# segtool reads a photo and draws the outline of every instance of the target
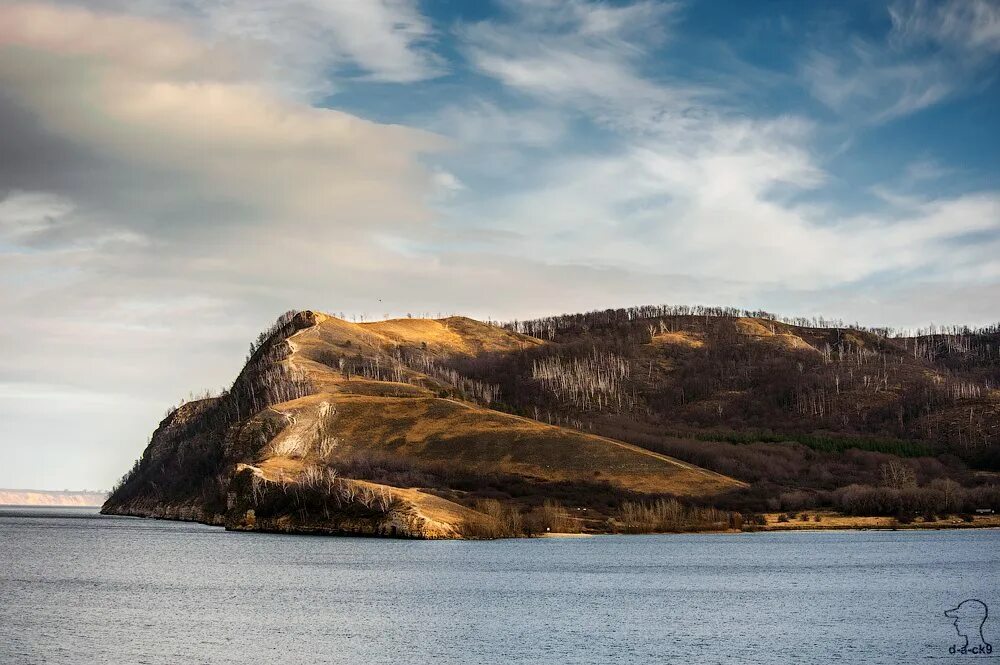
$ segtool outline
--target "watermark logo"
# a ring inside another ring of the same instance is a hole
[[[950,654],[956,654],[978,656],[992,654],[993,650],[992,645],[986,641],[983,632],[983,628],[989,616],[988,606],[983,602],[977,599],[968,599],[963,601],[957,606],[944,612],[945,616],[953,620],[953,625],[960,639],[948,649]]]

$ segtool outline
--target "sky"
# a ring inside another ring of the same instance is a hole
[[[238,372],[250,341],[285,309],[312,309],[372,320],[389,316],[459,314],[499,320],[649,303],[725,305],[899,327],[1000,321],[1000,3],[996,0],[787,1],[385,0],[99,0],[40,3],[0,2],[0,488],[107,489],[140,453],[167,407],[194,392],[227,386]]]

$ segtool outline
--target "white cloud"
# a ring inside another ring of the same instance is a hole
[[[551,109],[580,110],[618,134],[617,146],[600,154],[561,154],[535,167],[530,185],[485,204],[483,200],[449,211],[454,218],[473,221],[478,228],[507,232],[505,250],[549,265],[580,263],[655,273],[679,273],[709,280],[725,276],[760,287],[782,284],[817,290],[894,274],[921,272],[947,278],[989,279],[997,267],[991,256],[1000,234],[997,194],[990,192],[932,200],[903,195],[884,187],[877,191],[889,205],[877,214],[845,216],[814,202],[806,205],[798,194],[820,189],[829,180],[812,147],[813,124],[795,116],[756,119],[735,115],[710,100],[723,98],[722,91],[693,94],[689,88],[651,79],[641,73],[645,45],[654,45],[667,34],[655,26],[669,18],[671,7],[642,3],[611,8],[601,3],[509,4],[510,22],[481,22],[462,31],[473,64],[511,89],[530,94]],[[949,92],[924,85],[925,69],[903,66],[881,69],[869,77],[839,76],[843,62],[816,54],[813,67],[829,85],[822,90],[831,106],[852,103],[869,94],[878,103],[887,89],[898,88],[894,106],[881,112],[896,115],[933,102]],[[646,13],[650,21],[616,20],[612,17]],[[865,44],[856,45],[858,58],[876,58]],[[985,233],[988,239],[968,244],[968,236]]]
[[[936,200],[910,198],[893,201],[893,207],[880,214],[840,216],[821,206],[786,202],[772,193],[781,184],[810,188],[822,183],[822,176],[804,151],[779,139],[783,131],[779,124],[768,132],[750,123],[739,140],[684,144],[645,142],[613,156],[563,160],[550,166],[533,189],[510,194],[491,207],[478,206],[481,226],[514,232],[530,227],[530,236],[510,236],[508,252],[549,264],[587,264],[653,273],[678,273],[708,280],[726,277],[760,288],[780,284],[809,289],[830,288],[890,274],[918,273],[944,279],[989,279],[997,269],[1000,252],[1000,195],[989,192]],[[454,214],[460,217],[477,215],[476,209],[463,209]],[[966,240],[973,234],[988,234],[974,242]]]
[[[436,169],[433,175],[433,182],[436,188],[436,198],[440,200],[445,200],[452,197],[459,192],[465,189],[465,185],[452,172],[442,169]]]
[[[951,174],[952,170],[945,167],[933,159],[923,158],[925,159],[919,159],[907,165],[903,178],[906,183],[912,185],[936,180]]]
[[[878,123],[909,114],[934,105],[954,93],[957,81],[950,77],[947,66],[936,61],[885,63],[881,53],[865,45],[858,45],[848,60],[842,55],[835,57],[820,53],[812,53],[802,67],[802,76],[817,99],[830,108],[842,113],[858,116],[863,122]]]
[[[119,163],[121,168],[146,171],[159,188],[176,188],[168,200],[152,204],[177,208],[179,199],[240,207],[239,224],[260,221],[305,225],[316,230],[334,225],[340,231],[370,225],[420,224],[427,216],[420,202],[430,177],[416,159],[419,153],[443,147],[440,139],[413,129],[374,123],[333,109],[320,109],[280,97],[256,80],[253,62],[246,66],[226,43],[202,43],[183,29],[161,22],[40,5],[0,6],[0,84],[8,95],[40,121],[47,132]],[[156,207],[143,212],[155,218]]]
[[[934,200],[904,194],[884,186],[875,191],[888,205],[876,214],[845,216],[816,202],[802,203],[801,193],[820,194],[828,179],[812,145],[814,124],[798,117],[750,118],[732,113],[722,104],[723,90],[693,94],[688,87],[643,76],[644,49],[663,40],[673,7],[648,3],[620,6],[581,2],[531,4],[511,2],[509,22],[481,22],[463,30],[473,64],[514,90],[529,93],[551,109],[580,110],[618,134],[617,145],[598,154],[561,154],[536,167],[529,185],[484,206],[483,200],[451,212],[455,218],[476,220],[477,227],[506,231],[509,251],[551,264],[583,263],[651,272],[676,272],[708,279],[729,276],[749,284],[792,284],[813,290],[887,275],[924,271],[946,279],[964,275],[984,280],[995,271],[996,261],[990,257],[1000,235],[997,193],[987,192]],[[879,111],[887,116],[912,111],[949,94],[949,89],[927,84],[927,69],[902,63],[858,75],[840,59],[815,54],[811,66],[816,79],[825,83],[818,91],[831,106],[847,106],[869,97],[873,105],[882,104],[887,91],[894,94],[892,105]],[[875,61],[883,52],[855,41],[854,57],[865,62]],[[987,235],[974,244],[966,240],[975,233]]]

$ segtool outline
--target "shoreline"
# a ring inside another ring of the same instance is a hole
[[[932,521],[916,518],[910,522],[900,522],[897,518],[880,516],[850,516],[827,511],[818,511],[813,510],[793,513],[764,513],[765,525],[747,525],[746,531],[796,531],[865,530],[933,530],[983,528],[1000,528],[1000,515],[993,514],[981,515],[973,515],[971,522],[954,515],[945,516]],[[783,514],[787,519],[783,521],[778,521]]]
[[[1000,529],[1000,515],[976,515],[970,523],[955,517],[929,522],[917,521],[902,524],[891,517],[844,516],[832,513],[806,513],[809,519],[803,520],[797,517],[785,522],[778,521],[779,512],[764,514],[766,525],[745,525],[742,529],[669,531],[641,533],[591,532],[555,532],[516,537],[511,539],[583,539],[601,536],[686,535],[699,534],[729,534],[776,532],[865,531],[937,531],[955,529]],[[334,535],[344,537],[373,537],[373,534],[355,533],[324,533],[311,529],[283,529],[278,531],[250,529],[231,529],[216,521],[208,521],[187,516],[167,517],[158,515],[99,511],[101,515],[112,517],[126,517],[178,522],[191,522],[222,528],[227,531],[250,533],[278,533],[288,535]],[[99,510],[99,506],[70,506],[18,505],[0,505],[8,509],[36,509]],[[449,540],[478,540],[472,539],[454,538]],[[814,521],[817,514],[821,521]]]
[[[827,531],[894,531],[911,530],[930,531],[976,529],[1000,529],[1000,525],[995,524],[983,525],[962,523],[964,524],[931,526],[907,524],[879,526],[828,526],[784,527],[779,526],[773,527],[765,527],[757,529],[745,529],[740,532],[791,532],[806,531],[810,532]]]

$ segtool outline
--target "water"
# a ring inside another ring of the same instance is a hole
[[[101,516],[84,509],[0,509],[0,664],[203,663],[636,663],[913,662],[925,659],[954,660],[947,652],[958,636],[943,612],[967,597],[981,598],[994,610],[986,625],[987,640],[1000,647],[1000,531],[764,533],[609,537],[478,542],[426,542],[234,533],[200,525]]]

